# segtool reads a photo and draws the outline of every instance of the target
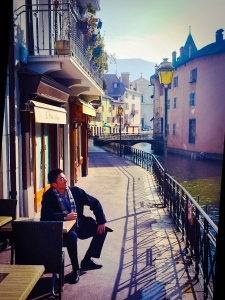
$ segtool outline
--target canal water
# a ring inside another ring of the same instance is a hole
[[[219,209],[220,197],[221,186],[222,170],[222,161],[192,159],[191,157],[182,156],[168,153],[167,156],[167,163],[168,173],[188,191],[191,195],[207,213],[214,222],[218,224]],[[138,143],[132,147],[143,151],[149,153],[155,154],[153,150],[151,150],[151,145],[147,143]],[[164,167],[164,155],[155,155],[159,160],[162,166]]]

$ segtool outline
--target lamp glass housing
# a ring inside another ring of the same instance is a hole
[[[123,114],[123,110],[122,106],[118,106],[118,114],[121,115]]]
[[[169,63],[167,58],[164,58],[162,63],[160,65],[157,71],[158,73],[160,84],[167,85],[171,84],[172,82],[174,70],[174,67],[173,67],[171,62],[170,61]]]
[[[162,71],[158,71],[159,78],[160,84],[167,85],[172,83],[173,75],[174,71],[173,70],[169,71],[163,70]]]

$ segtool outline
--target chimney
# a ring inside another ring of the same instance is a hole
[[[184,57],[185,49],[183,46],[180,48],[180,60],[182,61]]]
[[[125,72],[121,73],[121,80],[124,85],[129,89],[130,89],[130,73],[128,72]]]
[[[176,51],[172,52],[172,65],[174,66],[176,62]]]
[[[139,92],[139,85],[136,81],[135,84],[135,90]]]
[[[216,31],[216,44],[218,45],[222,45],[223,41],[223,31],[225,30],[222,29],[220,29]]]

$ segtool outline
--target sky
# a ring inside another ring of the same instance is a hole
[[[172,52],[176,51],[179,57],[180,49],[185,43],[190,31],[198,50],[211,43],[215,42],[215,34],[218,29],[225,29],[225,0],[143,0],[112,0],[100,0],[100,6],[101,10],[96,13],[96,17],[101,18],[102,24],[101,34],[104,38],[105,48],[108,54],[114,54],[117,59],[138,58],[160,64],[165,57],[172,61]]]

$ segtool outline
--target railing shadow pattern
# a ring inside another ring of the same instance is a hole
[[[122,156],[145,169],[152,172],[159,189],[163,205],[167,208],[177,228],[182,234],[185,247],[186,261],[193,265],[195,269],[195,278],[201,286],[204,292],[204,299],[213,299],[214,281],[215,276],[216,260],[215,252],[216,248],[216,240],[218,232],[218,228],[216,225],[207,214],[207,205],[205,212],[188,192],[185,188],[181,186],[178,182],[167,173],[154,155],[122,144]],[[102,147],[106,150],[118,155],[120,155],[120,143],[108,143],[98,140],[94,145]]]

